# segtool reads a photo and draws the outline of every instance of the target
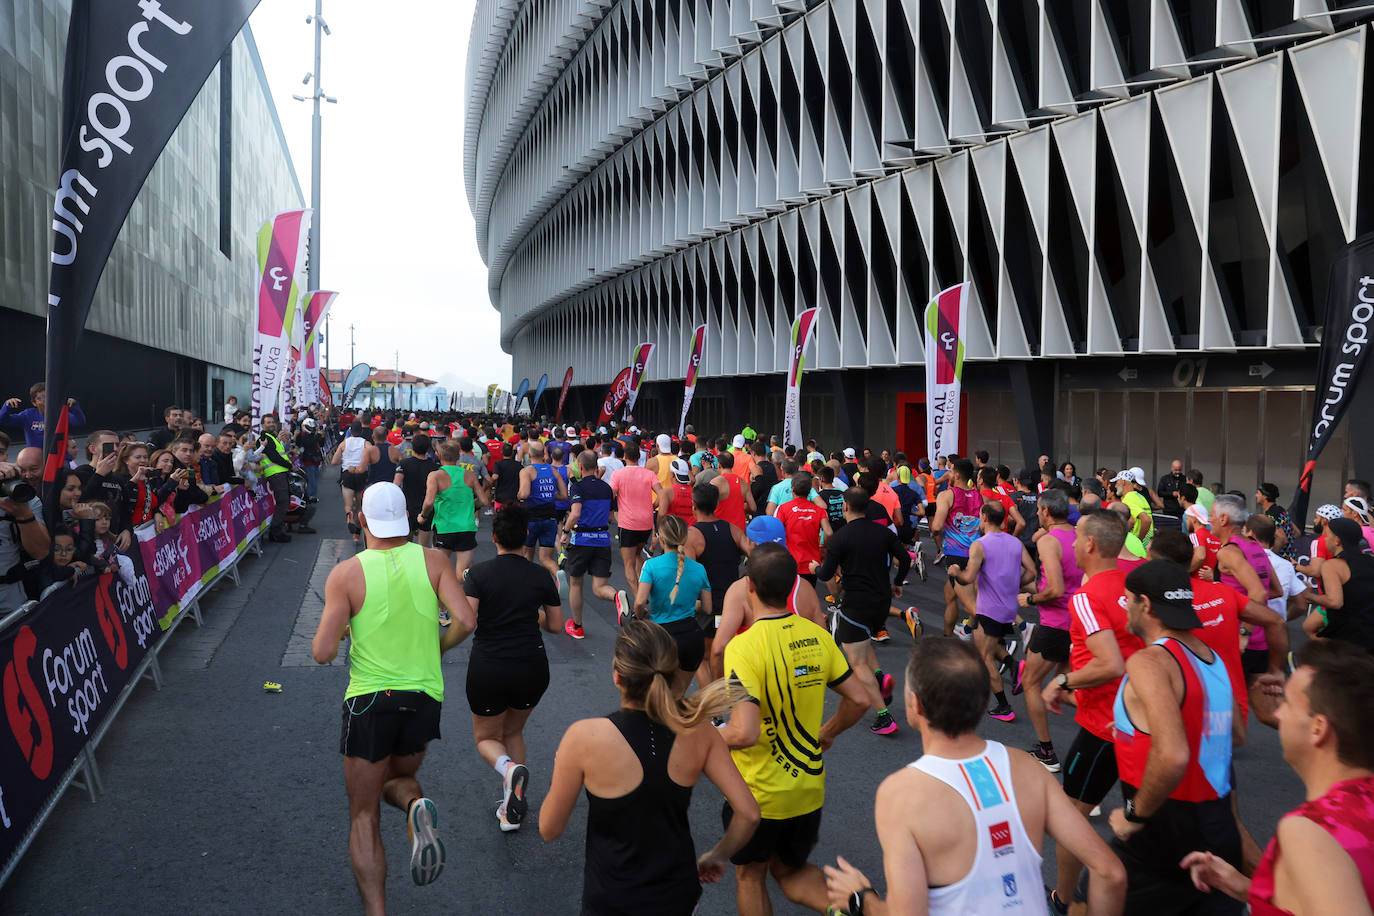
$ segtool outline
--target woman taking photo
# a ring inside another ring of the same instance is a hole
[[[125,516],[135,527],[151,520],[157,507],[171,496],[177,485],[176,481],[164,479],[159,482],[149,475],[149,451],[146,443],[130,442],[121,446],[112,479],[120,483],[123,493]]]
[[[729,858],[751,838],[760,818],[758,805],[709,718],[723,714],[732,706],[728,683],[718,680],[686,700],[675,696],[669,684],[680,668],[676,645],[665,629],[651,622],[630,620],[616,638],[612,677],[621,694],[621,708],[607,717],[577,721],[566,731],[557,753],[552,782],[539,816],[540,834],[549,842],[563,834],[580,791],[586,789],[588,804],[582,916],[687,916],[695,911],[703,883],[715,883],[723,875]],[[689,829],[688,810],[693,786],[703,773],[718,787],[735,813],[722,839],[698,859]]]
[[[706,610],[712,607],[709,580],[704,566],[686,556],[684,549],[688,528],[682,519],[674,515],[666,515],[659,521],[658,532],[664,553],[645,562],[641,572],[634,608],[635,617],[648,617],[663,627],[677,644],[680,668],[671,679],[675,696],[683,696],[705,654],[705,637],[695,617],[698,599]]]

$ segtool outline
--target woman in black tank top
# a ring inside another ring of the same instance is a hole
[[[548,842],[562,835],[580,791],[585,788],[589,806],[581,914],[585,916],[688,916],[695,911],[703,883],[715,883],[724,873],[729,858],[750,839],[759,820],[759,808],[710,719],[732,706],[731,689],[722,680],[687,698],[675,699],[670,684],[678,665],[677,646],[663,627],[646,620],[629,620],[616,638],[613,678],[621,692],[621,708],[606,718],[576,721],[564,735],[556,759],[552,782],[539,816],[540,833]],[[719,787],[737,814],[719,843],[697,859],[687,815],[693,785],[703,773]]]

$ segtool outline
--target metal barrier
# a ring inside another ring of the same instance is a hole
[[[200,603],[216,584],[227,577],[233,581],[236,587],[242,586],[237,564],[250,552],[262,557],[261,532],[204,586],[192,600],[183,605],[170,625],[150,648],[116,698],[107,714],[92,732],[81,753],[62,776],[53,794],[30,825],[0,877],[0,888],[4,885],[16,869],[38,832],[64,796],[67,789],[74,784],[88,792],[91,803],[95,803],[104,789],[95,755],[97,747],[137,686],[146,678],[152,681],[155,691],[162,688],[163,680],[158,662],[158,655],[182,621],[189,616],[196,621],[198,627],[203,625]],[[0,619],[0,633],[20,621],[38,605],[39,601],[30,601]]]

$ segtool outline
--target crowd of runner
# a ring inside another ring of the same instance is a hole
[[[465,687],[478,753],[500,781],[499,830],[518,831],[530,816],[533,785],[522,730],[550,683],[543,637],[587,638],[586,585],[615,611],[613,678],[622,696],[617,713],[568,726],[537,819],[544,840],[558,838],[584,790],[588,800],[583,913],[693,913],[705,884],[734,866],[740,914],[771,913],[770,886],[819,913],[1061,913],[1242,913],[1369,913],[1374,884],[1374,737],[1374,564],[1368,483],[1348,480],[1341,505],[1319,506],[1310,551],[1270,483],[1252,493],[1227,491],[1177,463],[1152,487],[1139,467],[1080,476],[1070,461],[1013,471],[982,454],[913,460],[899,452],[783,446],[746,429],[719,439],[621,427],[516,425],[488,416],[376,414],[331,416],[348,524],[362,550],[330,573],[314,655],[328,663],[347,637],[350,673],[340,731],[352,820],[349,851],[367,911],[385,911],[379,800],[406,812],[414,881],[431,883],[445,864],[436,805],[416,779],[427,741],[438,737],[442,652],[473,637]],[[880,784],[874,809],[886,895],[843,859],[822,869],[812,863],[825,797],[824,750],[863,720],[876,741],[908,725],[921,733],[924,755]],[[1277,728],[1285,759],[1306,785],[1307,798],[1262,849],[1240,821],[1232,749],[1263,727]],[[723,794],[722,835],[699,856],[686,817],[692,787],[703,773]],[[899,600],[910,576],[943,578],[942,634],[925,634],[918,611]],[[899,706],[897,673],[882,670],[872,645],[890,640],[889,626],[912,637]],[[995,741],[998,723],[1028,715],[1038,739],[1025,753]],[[1109,813],[1112,841],[1104,843],[1087,819],[1119,783],[1125,806]],[[1049,715],[1073,715],[1078,732],[1062,754],[1050,741]],[[1040,850],[1054,837],[1057,880],[1044,887]],[[473,563],[483,528],[497,556]],[[840,695],[827,719],[826,691]]]

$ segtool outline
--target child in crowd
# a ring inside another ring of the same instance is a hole
[[[255,438],[248,432],[239,437],[239,443],[234,452],[233,460],[236,474],[244,480],[244,485],[251,491],[256,489],[261,451],[257,446]]]
[[[45,597],[57,588],[87,571],[89,567],[86,562],[77,558],[77,535],[70,527],[60,526],[52,533],[50,554],[40,565],[38,571],[38,579],[41,597]]]
[[[126,585],[132,587],[135,583],[135,572],[131,559],[118,551],[115,539],[110,533],[111,513],[109,506],[102,502],[94,502],[89,504],[91,508],[91,518],[82,524],[83,530],[89,525],[90,558],[94,567],[101,571],[115,571]],[[83,542],[88,539],[83,536]]]

